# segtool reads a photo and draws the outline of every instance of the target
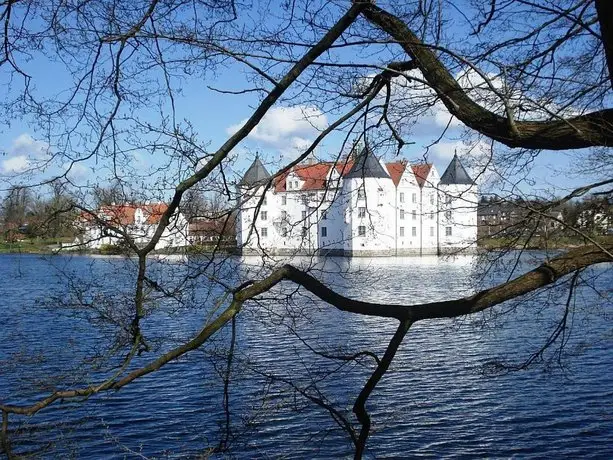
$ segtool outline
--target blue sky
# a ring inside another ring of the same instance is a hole
[[[189,120],[201,141],[208,143],[207,151],[213,151],[223,143],[251,113],[259,98],[253,93],[237,95],[220,94],[207,86],[225,90],[237,90],[248,88],[250,84],[245,67],[235,63],[225,68],[218,68],[217,73],[209,73],[206,80],[198,76],[180,79],[181,94],[174,93],[178,120]],[[255,151],[260,152],[271,170],[296,157],[337,114],[328,112],[316,102],[297,101],[281,102],[273,107],[263,121],[237,149],[237,160],[231,168],[236,175],[247,168]],[[4,125],[0,131],[0,178],[17,180],[15,174],[37,160],[44,160],[49,151],[57,151],[60,147],[53,145],[49,148],[43,140],[44,134],[34,117],[11,119],[10,125]],[[544,152],[533,161],[526,180],[517,185],[520,191],[529,192],[544,188],[555,187],[559,195],[586,182],[586,178],[573,176],[563,172],[573,168],[574,156],[563,152]],[[34,59],[22,62],[25,70],[34,77],[35,93],[41,95],[62,94],[71,80],[70,75],[61,65],[35,55]],[[410,160],[423,158],[424,147],[436,139],[449,120],[447,111],[439,104],[416,124],[407,140],[414,142],[403,149],[400,155]],[[463,139],[461,124],[453,123],[442,141],[431,148],[428,158],[442,173],[455,151],[470,158],[473,152],[490,146],[484,139],[467,144]],[[77,182],[95,181],[101,173],[100,165],[93,159],[74,166],[70,176]],[[326,159],[336,155],[344,137],[342,132],[329,137],[316,151],[317,158]],[[6,95],[13,96],[17,93],[7,87],[8,75],[0,73],[0,82]],[[146,166],[155,166],[158,159],[135,154],[135,158]],[[61,161],[43,173],[49,176],[67,165]],[[510,190],[511,186],[508,181],[505,186]],[[517,176],[508,178],[512,183]],[[39,171],[34,177],[42,177]]]

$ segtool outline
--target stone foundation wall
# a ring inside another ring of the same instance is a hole
[[[478,251],[476,247],[463,248],[455,247],[447,247],[443,248],[409,248],[382,250],[355,250],[333,249],[306,250],[304,249],[290,249],[282,248],[265,250],[267,255],[274,256],[310,256],[314,255],[336,257],[384,257],[407,256],[412,256],[416,257],[430,255],[465,255],[474,254]],[[242,249],[238,248],[236,253],[240,255],[253,256],[262,255],[264,251],[246,248]]]

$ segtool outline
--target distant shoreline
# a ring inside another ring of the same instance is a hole
[[[61,244],[44,241],[23,241],[16,243],[0,243],[0,254],[37,254],[44,255],[67,254],[92,255],[131,255],[119,250],[114,251],[85,249],[62,249]],[[582,238],[574,238],[566,237],[564,238],[531,242],[514,242],[504,238],[479,240],[478,251],[495,251],[503,249],[524,250],[568,249],[576,248],[591,242]],[[214,245],[208,246],[191,246],[168,250],[153,251],[153,254],[191,255],[204,254],[210,254],[214,252],[228,254],[236,254],[236,248],[227,246],[219,247],[216,251]],[[594,236],[594,240],[600,243],[605,243],[613,240],[613,236]]]
[[[70,247],[70,243],[65,243],[63,248],[61,244],[55,243],[32,241],[23,241],[16,243],[0,243],[0,254],[28,254],[51,255],[59,254],[94,255],[112,255],[116,256],[127,255],[125,256],[134,255],[134,253],[118,249],[116,250],[104,250],[80,248]],[[221,246],[215,250],[215,245],[209,246],[188,246],[177,248],[170,250],[157,250],[152,252],[152,254],[188,255],[203,254],[209,254],[214,252],[231,254],[236,251],[236,247]]]

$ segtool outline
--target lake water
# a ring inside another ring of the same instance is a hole
[[[392,366],[367,404],[374,424],[366,455],[371,458],[423,457],[428,458],[609,458],[613,457],[613,355],[611,267],[597,266],[581,274],[590,285],[578,289],[568,321],[570,332],[559,364],[553,348],[544,356],[555,365],[538,365],[519,372],[491,373],[493,362],[521,362],[542,345],[563,313],[568,289],[548,290],[521,303],[506,304],[472,318],[418,323],[409,332]],[[342,313],[284,283],[263,301],[246,304],[237,321],[237,342],[230,387],[232,449],[218,458],[344,458],[353,455],[349,439],[325,410],[296,394],[295,387],[324,398],[350,417],[353,402],[373,367],[367,358],[358,363],[331,361],[317,353],[348,354],[368,348],[381,356],[397,322]],[[105,350],[121,345],[126,336],[120,327],[129,321],[130,287],[135,275],[133,259],[78,256],[0,255],[0,401],[13,404],[30,402],[54,389],[100,381],[91,365],[108,366]],[[10,433],[14,451],[44,458],[174,458],[197,457],[216,445],[225,421],[222,400],[228,327],[203,348],[118,391],[97,395],[84,402],[59,402],[32,417],[11,417]],[[452,259],[412,258],[298,260],[314,266],[313,274],[349,297],[394,303],[419,303],[473,293],[480,266],[470,257]],[[204,322],[221,290],[197,275],[205,261],[195,258],[153,261],[152,277],[166,288],[180,287],[172,298],[152,298],[143,330],[155,354],[167,350],[193,335]],[[228,286],[258,275],[258,259],[234,259],[206,266],[206,274]],[[482,282],[492,284],[506,275],[496,272]],[[525,255],[517,269],[527,271],[532,261]],[[148,362],[154,353],[136,359],[134,366]],[[76,300],[96,307],[84,308]]]

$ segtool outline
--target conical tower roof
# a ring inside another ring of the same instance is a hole
[[[441,177],[439,184],[447,185],[454,184],[463,184],[472,185],[474,182],[470,177],[461,163],[456,153],[453,158],[449,165]]]
[[[252,186],[261,183],[270,177],[270,175],[258,157],[257,156],[241,180],[238,184],[240,186]]]
[[[344,177],[345,179],[356,178],[391,178],[385,170],[374,154],[370,150],[367,144],[361,151],[351,169]]]

